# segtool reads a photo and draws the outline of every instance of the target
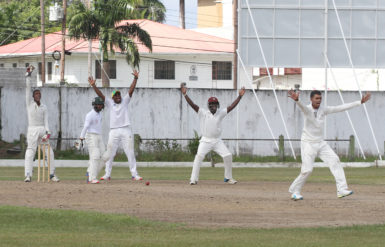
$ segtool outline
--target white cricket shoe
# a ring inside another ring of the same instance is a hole
[[[31,176],[26,176],[24,182],[31,182]]]
[[[132,180],[135,181],[139,181],[144,179],[138,175],[134,176],[132,176]]]
[[[338,198],[342,198],[353,194],[353,191],[348,190],[344,190],[337,193]]]
[[[198,182],[196,181],[190,181],[190,183],[188,184],[193,185],[197,185]]]
[[[230,184],[235,184],[238,182],[236,180],[232,178],[230,179],[224,178],[224,182]]]
[[[50,176],[50,181],[55,182],[60,182],[60,180],[56,175],[52,174]]]
[[[105,175],[101,177],[100,180],[109,181],[111,180],[111,177],[106,175]]]
[[[94,180],[87,182],[90,184],[99,184],[100,183],[99,180],[95,179]]]
[[[291,199],[295,201],[302,200],[303,200],[303,196],[299,194],[294,193],[291,195]]]

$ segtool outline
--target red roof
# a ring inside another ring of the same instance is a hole
[[[230,53],[234,52],[234,44],[232,40],[222,38],[200,33],[195,31],[182,29],[177,27],[148,20],[129,20],[121,22],[121,25],[125,23],[138,23],[142,29],[146,30],[151,36],[153,47],[153,53],[210,53]],[[41,50],[41,37],[37,37],[6,45],[0,47],[0,56],[9,56],[27,54],[40,54]],[[46,52],[49,53],[57,50],[61,50],[61,32],[54,32],[56,33],[47,34],[45,39],[46,45]],[[88,53],[88,41],[84,40],[75,41],[67,38],[66,43],[66,49],[74,53],[78,52],[83,53]],[[92,41],[93,52],[99,52],[99,44],[97,40]],[[139,43],[138,45],[140,53],[149,53],[148,49]]]

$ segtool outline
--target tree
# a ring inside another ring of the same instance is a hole
[[[143,4],[138,5],[135,9],[138,11],[133,12],[133,16],[131,17],[134,19],[147,19],[158,22],[162,23],[165,21],[166,17],[165,12],[166,14],[166,9],[165,7],[160,1],[156,0],[143,0]]]
[[[152,52],[152,44],[150,36],[145,30],[141,29],[138,24],[122,23],[123,20],[128,19],[135,14],[136,8],[143,1],[137,0],[94,0],[92,9],[89,9],[80,1],[73,4],[73,10],[71,15],[69,15],[69,24],[68,29],[70,37],[77,40],[82,39],[99,39],[102,51],[103,68],[102,73],[102,83],[104,87],[109,87],[109,79],[105,72],[109,71],[109,54],[115,54],[115,47],[118,47],[122,52],[126,54],[126,59],[128,64],[134,67],[139,67],[140,58],[138,48],[135,41],[140,42]]]

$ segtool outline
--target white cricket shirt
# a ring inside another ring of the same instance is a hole
[[[227,114],[227,108],[222,109],[217,111],[214,115],[208,110],[201,108],[199,108],[198,115],[199,116],[201,133],[202,137],[200,141],[205,142],[209,142],[218,140],[220,138],[222,129],[221,130],[221,125],[222,121]]]
[[[84,127],[81,133],[80,138],[84,138],[87,132],[88,133],[98,134],[101,135],[102,133],[102,116],[100,112],[99,113],[97,112],[93,109],[86,115]]]
[[[108,108],[109,108],[110,112],[110,127],[111,129],[125,127],[130,125],[130,122],[128,109],[128,105],[131,99],[128,93],[122,98],[122,99],[120,104],[116,104],[111,98],[106,98],[105,103]]]
[[[311,142],[318,142],[323,141],[324,137],[324,126],[325,116],[328,114],[340,112],[347,110],[360,105],[362,101],[357,101],[337,106],[330,106],[324,107],[320,106],[318,109],[314,109],[311,104],[305,106],[302,102],[298,100],[299,101],[295,101],[304,115],[304,125],[301,140]]]

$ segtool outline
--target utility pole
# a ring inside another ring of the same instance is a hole
[[[238,85],[238,58],[236,50],[237,50],[238,46],[238,0],[233,0],[233,28],[234,46],[233,65],[233,88],[236,89],[237,89]]]
[[[42,86],[44,86],[46,81],[45,80],[45,15],[44,11],[45,9],[44,4],[44,0],[40,0],[41,18],[41,38],[42,36],[41,47],[42,52],[41,61],[41,76]]]
[[[185,0],[180,0],[180,4],[179,17],[180,27],[183,29],[185,29]]]
[[[89,39],[88,42],[88,77],[91,77],[92,75],[92,39]],[[88,3],[88,8],[91,9],[91,0],[89,0]]]
[[[62,45],[61,58],[60,65],[61,63],[60,70],[60,85],[64,85],[65,81],[64,79],[65,67],[65,47],[66,29],[66,18],[67,4],[67,0],[63,0],[63,9],[62,28]]]

